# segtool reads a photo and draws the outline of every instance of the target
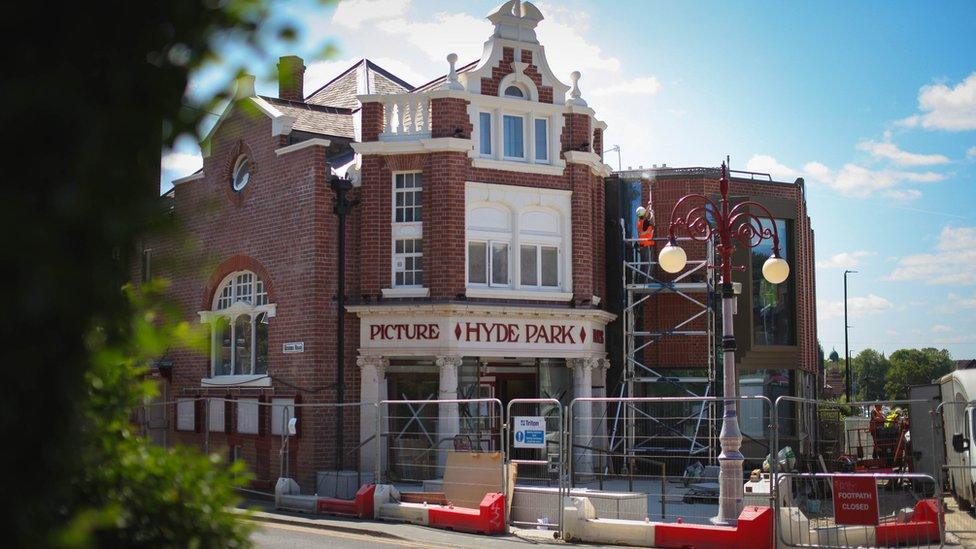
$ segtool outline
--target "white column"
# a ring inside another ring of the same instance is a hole
[[[453,449],[453,437],[460,432],[459,417],[459,406],[455,403],[449,404],[440,404],[438,414],[438,433],[437,438],[439,445],[437,450],[438,462],[442,466],[446,461],[446,450]],[[439,400],[453,400],[458,398],[458,369],[462,362],[462,356],[437,356],[436,363],[439,368]]]
[[[592,444],[592,430],[593,422],[592,403],[588,401],[583,401],[575,404],[573,408],[573,468],[575,473],[578,477],[587,478],[591,477],[593,472],[593,461],[592,452],[588,449]],[[592,397],[592,370],[598,359],[588,357],[567,359],[567,366],[573,370],[574,399]]]
[[[357,364],[360,368],[361,377],[360,386],[360,403],[377,403],[385,398],[386,392],[386,384],[385,371],[390,361],[383,357],[371,355],[362,355],[357,358]],[[360,444],[377,434],[378,420],[377,416],[378,410],[377,406],[363,405],[360,409]],[[375,438],[369,442],[364,444],[360,450],[360,470],[364,472],[374,472],[376,468],[377,444],[379,440]],[[385,455],[384,451],[379,455]]]
[[[593,426],[593,442],[592,446],[599,449],[598,456],[594,460],[594,464],[598,471],[602,473],[604,469],[606,452],[608,443],[606,426],[607,422],[606,413],[608,405],[604,402],[592,405],[592,412],[594,417]],[[597,360],[593,374],[593,398],[603,398],[607,396],[606,377],[610,364],[608,359],[602,358]]]

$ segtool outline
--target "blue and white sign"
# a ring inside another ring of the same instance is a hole
[[[514,416],[513,421],[514,445],[517,448],[545,448],[546,422],[544,417],[538,416]]]

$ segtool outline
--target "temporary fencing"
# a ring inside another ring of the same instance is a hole
[[[573,495],[583,489],[600,491],[589,495],[599,519],[603,518],[708,524],[718,511],[720,472],[718,456],[721,451],[719,441],[725,404],[729,403],[736,409],[738,422],[743,433],[742,451],[746,471],[760,469],[771,447],[761,438],[768,432],[771,419],[771,403],[767,398],[759,396],[728,399],[713,397],[682,397],[584,398],[572,400],[568,408],[568,422],[572,446],[568,494]],[[748,505],[769,505],[769,494],[749,493],[746,499]],[[608,409],[622,408],[604,429]],[[744,473],[744,481],[751,475]]]
[[[970,511],[976,497],[973,441],[976,437],[976,403],[959,401],[918,408],[919,401],[839,403],[784,396],[772,403],[766,397],[677,397],[577,398],[565,406],[555,399],[514,399],[504,406],[499,399],[398,400],[340,405],[350,418],[358,413],[360,430],[342,433],[345,445],[338,457],[335,437],[303,436],[311,432],[332,434],[338,404],[297,402],[293,399],[238,396],[234,397],[190,397],[144,404],[135,414],[134,423],[150,442],[164,446],[187,445],[248,463],[256,489],[270,493],[279,477],[296,477],[302,493],[353,501],[360,507],[360,497],[377,502],[369,515],[434,525],[469,520],[468,531],[498,531],[482,525],[490,513],[511,526],[556,529],[562,536],[569,520],[620,519],[664,543],[667,525],[702,525],[707,534],[728,538],[736,533],[707,526],[718,513],[722,421],[729,404],[741,429],[744,490],[742,508],[772,508],[769,544],[804,547],[838,547],[903,543],[940,544],[943,539],[976,540],[976,521]],[[876,489],[875,524],[844,524],[837,518],[835,481],[867,476],[860,486]],[[912,447],[913,433],[923,429],[936,435]],[[916,466],[933,456],[934,470],[918,473]],[[763,524],[761,515],[748,515],[744,523]],[[376,489],[363,493],[361,487],[376,484]],[[308,510],[322,512],[321,501]]]
[[[930,475],[903,473],[854,474],[846,473],[785,473],[777,474],[780,495],[774,503],[778,544],[791,547],[818,547],[831,548],[909,546],[913,547],[942,545],[941,503],[936,496],[936,480]]]
[[[514,465],[517,483],[512,492],[512,502],[509,523],[518,527],[557,528],[562,524],[564,478],[566,470],[563,454],[565,434],[562,405],[558,399],[513,399],[507,404],[506,417],[505,454],[510,464]]]

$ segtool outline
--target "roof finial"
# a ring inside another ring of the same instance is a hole
[[[442,84],[441,89],[448,90],[453,90],[464,91],[464,86],[459,81],[455,65],[457,61],[458,57],[456,53],[450,53],[446,58],[450,66],[449,72],[444,83]]]
[[[581,73],[578,71],[574,71],[569,75],[572,83],[572,88],[570,92],[570,99],[566,101],[567,105],[583,106],[583,107],[587,106],[587,102],[581,98],[581,93],[577,83],[581,77]]]

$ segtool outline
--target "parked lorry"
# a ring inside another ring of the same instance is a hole
[[[942,402],[942,419],[944,435],[946,472],[945,477],[949,488],[959,503],[961,507],[968,508],[976,504],[976,449],[971,446],[976,438],[976,382],[976,370],[958,370],[944,376],[939,380]]]

